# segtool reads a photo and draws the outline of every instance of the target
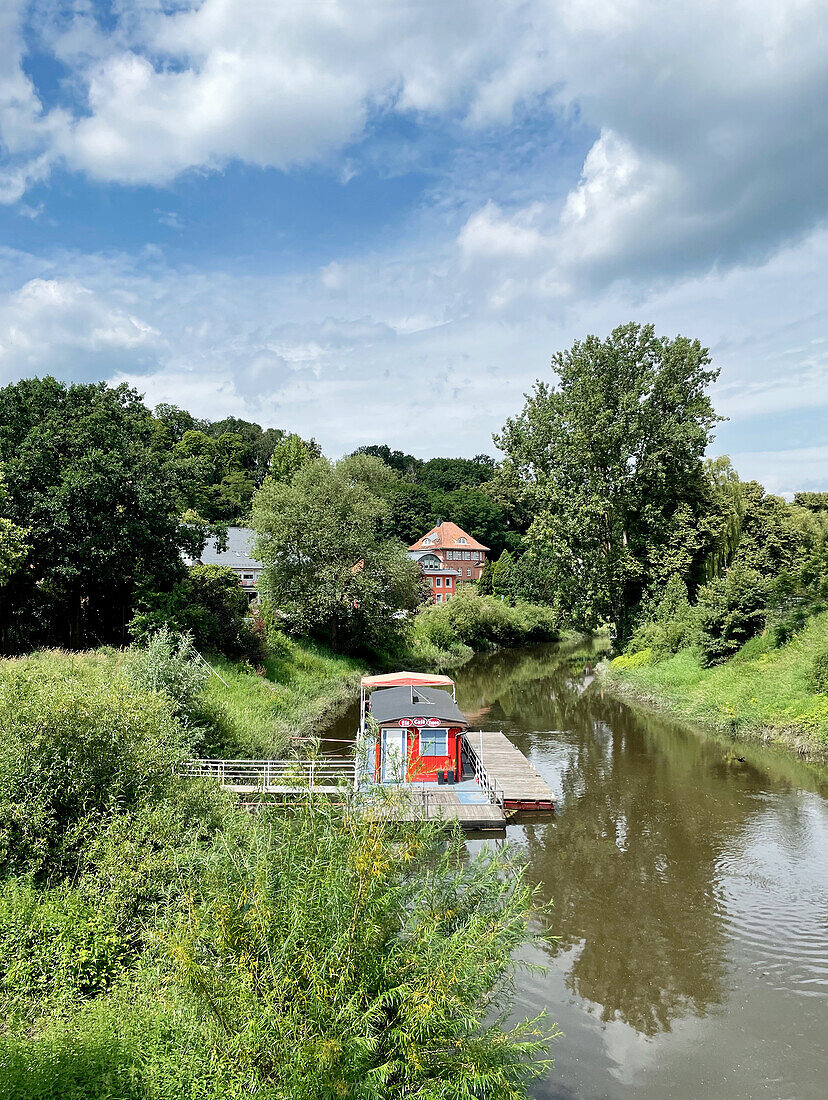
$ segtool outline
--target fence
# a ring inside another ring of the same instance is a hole
[[[355,761],[323,758],[301,759],[287,758],[283,759],[199,759],[188,761],[182,766],[181,774],[218,780],[222,786],[235,786],[255,789],[283,791],[320,790],[354,785],[356,780]]]
[[[472,735],[468,734],[465,742],[468,758],[473,766],[475,778],[480,786],[486,793],[491,803],[504,809],[505,793],[497,778],[489,774],[484,764],[482,756],[482,749],[476,749],[472,740]]]

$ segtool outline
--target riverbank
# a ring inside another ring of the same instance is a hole
[[[753,639],[728,661],[710,668],[703,668],[696,650],[690,647],[660,660],[649,650],[617,657],[600,668],[599,677],[603,686],[628,701],[638,703],[709,730],[728,734],[742,740],[782,745],[796,753],[824,763],[828,758],[828,694],[815,692],[812,677],[813,661],[828,645],[828,613],[816,617],[788,643],[775,649],[768,634]]]
[[[282,756],[292,738],[314,733],[320,721],[330,718],[353,698],[366,667],[362,662],[330,652],[303,639],[285,639],[278,654],[270,655],[258,667],[208,654],[208,662],[218,675],[211,674],[189,708],[188,720],[199,734],[195,749],[200,755],[241,757]],[[107,687],[117,692],[125,689],[130,651],[104,647],[96,650],[77,652],[44,649],[22,657],[0,660],[0,685],[8,674],[37,681],[56,681],[73,690],[103,691]]]

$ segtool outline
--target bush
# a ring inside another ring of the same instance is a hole
[[[42,891],[37,890],[29,883],[11,879],[0,885],[0,993],[5,1003],[23,1011],[33,1004],[58,996],[62,999],[93,996],[103,991],[133,955],[133,947],[118,934],[106,909],[83,896],[79,891],[63,887]]]
[[[477,651],[554,640],[559,636],[556,617],[552,609],[518,600],[513,606],[497,597],[481,595],[478,590],[463,585],[453,598],[446,603],[432,605],[418,614],[414,622],[413,639],[415,652],[419,654],[419,647],[424,643],[449,652],[456,651],[460,645]]]
[[[261,641],[252,625],[247,597],[232,569],[213,565],[191,567],[186,577],[167,592],[146,592],[138,599],[138,608],[130,624],[130,635],[135,642],[142,643],[163,627],[181,633],[191,633],[195,646],[205,652],[220,653],[231,658],[261,659],[262,651]]]
[[[612,660],[611,664],[614,669],[621,670],[628,670],[646,667],[654,663],[655,659],[652,649],[647,648],[631,653],[625,653],[620,655]]]
[[[191,634],[178,634],[165,626],[148,636],[144,648],[133,648],[128,665],[128,677],[139,690],[163,693],[170,699],[179,713],[187,713],[192,707],[194,700],[205,684],[209,671],[196,652]]]
[[[699,590],[697,605],[698,624],[697,639],[703,663],[708,666],[720,663],[735,654],[743,644],[764,629],[766,614],[766,584],[757,572],[737,565],[729,569],[725,575],[712,581]]]
[[[811,671],[811,682],[813,690],[817,693],[828,693],[828,649],[824,649],[823,651],[816,654],[813,659]]]
[[[675,653],[694,641],[696,630],[696,614],[689,601],[687,587],[679,574],[672,574],[652,613],[652,617],[637,628],[626,648],[626,653],[635,653],[645,650],[651,650],[656,659]]]
[[[43,876],[76,868],[79,853],[106,820],[164,794],[172,784],[175,765],[189,753],[188,737],[165,695],[140,691],[111,664],[95,664],[51,654],[0,663],[0,860],[0,873],[29,872]]]
[[[288,1098],[318,1096],[525,1096],[525,1082],[545,1065],[538,1060],[541,1036],[534,1020],[503,1035],[496,1020],[497,1010],[507,1008],[513,951],[526,940],[531,891],[506,854],[490,852],[470,861],[459,832],[447,844],[444,830],[430,823],[400,825],[392,834],[384,825],[325,804],[304,804],[289,815],[279,814],[274,828],[245,831],[223,851],[201,879],[197,898],[186,899],[169,947],[181,996],[194,1001],[205,1024],[201,1042],[212,1051],[218,1069],[228,1065],[252,1093]]]

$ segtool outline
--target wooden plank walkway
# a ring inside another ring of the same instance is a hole
[[[421,820],[458,822],[463,829],[502,829],[506,823],[506,816],[500,806],[489,803],[462,803],[456,792],[449,788],[441,787],[424,793],[420,790],[406,792],[404,788],[397,788],[394,797],[386,801],[366,805],[365,813],[376,820],[404,821]]]
[[[481,761],[488,774],[497,780],[502,790],[504,807],[507,811],[528,810],[553,810],[554,798],[552,790],[519,749],[511,743],[502,732],[489,732],[473,731],[468,734],[468,742]]]

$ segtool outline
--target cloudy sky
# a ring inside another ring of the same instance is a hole
[[[231,413],[316,436],[331,455],[382,440],[421,456],[492,451],[491,438],[537,377],[548,377],[551,354],[589,332],[601,334],[630,319],[654,322],[662,333],[693,335],[709,346],[722,373],[713,398],[724,416],[714,450],[732,454],[741,473],[780,491],[828,487],[828,9],[821,0],[451,0],[1,0],[0,22],[0,384],[47,371],[67,380],[128,380],[154,402],[172,401],[213,419]]]

